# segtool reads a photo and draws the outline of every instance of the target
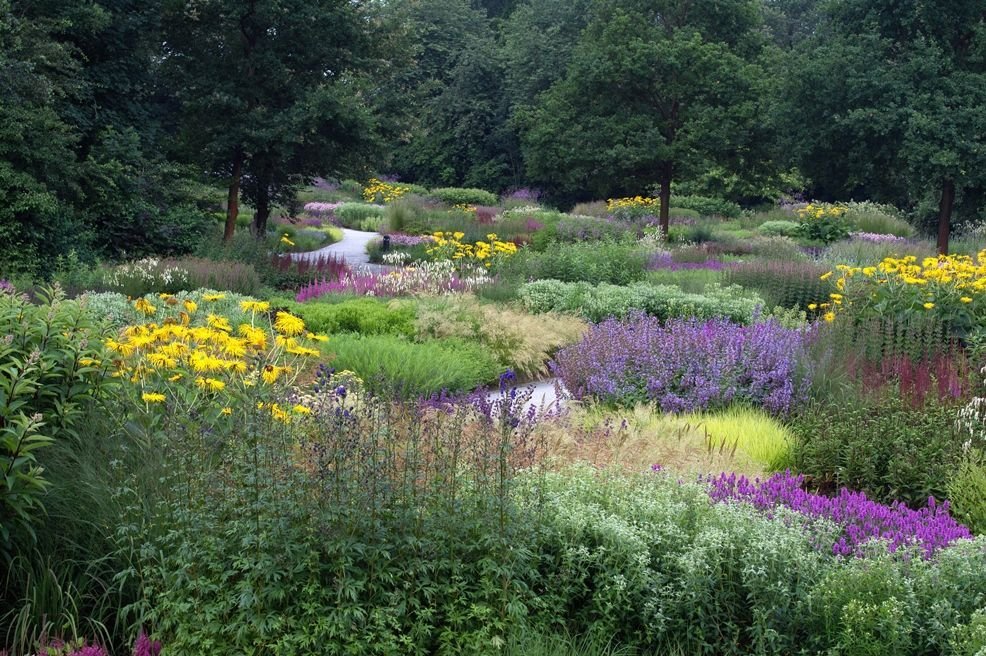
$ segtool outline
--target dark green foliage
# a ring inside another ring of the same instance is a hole
[[[429,191],[429,195],[449,205],[478,205],[491,206],[496,205],[498,199],[496,195],[488,191],[481,189],[448,187],[450,188],[437,188]]]
[[[969,449],[947,486],[948,498],[951,504],[952,514],[975,533],[981,535],[986,533],[986,455],[978,449]]]
[[[333,211],[335,216],[343,227],[366,231],[377,231],[383,224],[384,208],[380,206],[362,203],[345,203]]]
[[[0,333],[8,337],[0,342],[0,436],[0,560],[9,559],[13,542],[21,540],[27,545],[34,537],[33,525],[44,514],[43,495],[50,483],[43,466],[45,449],[55,443],[79,440],[79,421],[105,381],[101,371],[103,334],[96,320],[78,302],[65,300],[56,292],[43,292],[36,306],[25,297],[4,290],[0,294]]]
[[[541,252],[522,250],[508,260],[503,267],[504,276],[520,278],[524,280],[551,279],[569,282],[584,281],[595,283],[608,283],[623,285],[643,279],[647,253],[633,242],[602,241],[567,244],[559,244]]]
[[[693,210],[703,217],[715,217],[736,218],[740,216],[741,210],[740,206],[736,203],[721,199],[694,195],[671,195],[671,207]]]
[[[823,402],[810,407],[793,421],[791,426],[796,439],[793,454],[798,471],[811,476],[815,484],[826,489],[845,487],[866,492],[871,498],[887,503],[899,500],[917,506],[925,505],[929,496],[945,500],[949,481],[959,462],[965,437],[956,427],[954,405],[934,403],[916,407],[894,394],[885,397],[860,398],[855,402]]]

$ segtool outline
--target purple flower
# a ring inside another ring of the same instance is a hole
[[[660,270],[665,269],[673,271],[686,270],[697,270],[701,269],[715,271],[721,271],[729,265],[716,258],[710,258],[701,262],[678,262],[674,261],[671,254],[666,252],[658,252],[653,255],[648,264],[648,269],[653,270]]]
[[[833,554],[845,556],[863,556],[866,552],[863,546],[875,539],[884,540],[890,553],[912,545],[920,548],[925,558],[929,558],[938,550],[958,540],[972,537],[970,531],[949,515],[947,502],[939,505],[933,497],[929,498],[927,507],[915,511],[898,502],[889,506],[872,501],[863,493],[842,488],[835,497],[827,497],[810,493],[803,489],[804,476],[794,476],[788,471],[763,481],[725,473],[709,479],[709,494],[714,502],[738,501],[748,503],[769,515],[771,510],[778,507],[785,507],[811,519],[826,519],[840,527],[840,534],[832,545],[818,545],[831,549]]]
[[[855,232],[850,234],[851,240],[870,243],[883,244],[894,244],[905,243],[908,241],[906,238],[893,235],[861,232]]]
[[[610,319],[594,326],[579,343],[561,350],[551,364],[552,370],[577,398],[593,397],[607,403],[630,405],[640,401],[654,401],[666,412],[686,412],[721,406],[738,401],[750,402],[776,413],[787,413],[806,396],[807,377],[799,373],[799,363],[805,352],[806,335],[802,330],[784,328],[774,320],[745,326],[722,320],[676,319],[663,326],[657,318],[636,313],[625,321]]]
[[[142,629],[134,644],[133,651],[133,656],[159,656],[163,645],[158,641],[152,641]]]

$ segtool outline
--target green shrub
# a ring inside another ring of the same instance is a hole
[[[890,393],[876,398],[858,397],[856,403],[838,402],[821,402],[813,404],[790,423],[795,440],[793,455],[797,470],[811,476],[817,485],[849,488],[865,492],[871,498],[886,503],[899,500],[915,506],[925,506],[930,495],[942,500],[948,497],[948,485],[953,473],[959,465],[964,437],[956,427],[955,408],[934,402],[915,408],[897,394]]]
[[[738,204],[722,199],[693,195],[672,195],[670,203],[671,207],[691,210],[696,212],[703,217],[714,216],[729,218],[738,218],[742,211]]]
[[[453,392],[469,391],[485,384],[495,381],[501,370],[492,354],[479,344],[456,340],[440,340],[416,343],[391,335],[339,335],[331,339],[326,349],[334,354],[332,365],[338,370],[351,370],[361,377],[372,391],[396,393],[403,396],[431,395],[446,390]]]
[[[618,240],[625,237],[629,234],[629,227],[622,223],[606,219],[589,216],[563,215],[554,226],[552,235],[555,240],[562,242],[580,242],[584,241],[597,242],[605,240]]]
[[[606,201],[593,201],[591,202],[585,202],[576,204],[570,211],[571,215],[590,216],[600,218],[604,218],[612,213],[608,209]]]
[[[796,237],[799,235],[799,224],[793,221],[785,220],[771,220],[763,223],[757,228],[757,232],[765,236],[773,236]]]
[[[701,218],[701,214],[695,210],[672,206],[669,210],[669,218],[672,222],[676,219],[689,219],[696,220]]]
[[[429,195],[448,205],[474,205],[493,206],[497,204],[498,200],[497,196],[492,193],[481,189],[471,188],[438,188],[428,191]]]
[[[415,196],[404,196],[388,204],[385,209],[384,216],[387,227],[390,232],[406,232],[418,226],[426,225],[426,219],[429,209],[422,198]]]
[[[65,300],[60,291],[40,293],[38,305],[33,304],[24,296],[7,291],[0,291],[0,346],[0,417],[0,528],[0,559],[9,558],[12,543],[29,543],[33,537],[33,525],[44,511],[42,499],[49,482],[45,475],[43,450],[54,443],[78,440],[80,419],[105,383],[103,360],[108,361],[102,347],[103,334],[94,316],[80,302]]]
[[[358,181],[350,179],[345,179],[340,184],[340,191],[341,191],[355,198],[361,198],[363,193],[364,186]]]
[[[527,283],[520,288],[519,297],[527,309],[535,313],[552,311],[576,314],[596,323],[610,317],[624,318],[635,311],[641,311],[664,320],[680,317],[713,318],[726,318],[739,323],[750,323],[764,302],[754,295],[745,294],[739,287],[722,288],[713,284],[701,294],[689,294],[672,285],[663,286],[640,283],[624,286],[606,284],[594,285],[585,282],[569,283],[549,279]]]
[[[383,225],[384,207],[363,203],[344,203],[334,210],[334,215],[342,226],[353,230],[376,231]]]
[[[312,332],[332,335],[342,332],[350,332],[368,335],[399,335],[412,338],[415,334],[415,312],[413,306],[396,301],[389,302],[372,298],[356,298],[332,304],[315,302],[291,304],[290,310],[302,318]]]
[[[551,279],[569,282],[583,281],[623,285],[644,279],[645,273],[644,268],[649,253],[635,243],[605,241],[588,243],[559,244],[543,252],[522,249],[508,260],[502,272],[506,275],[529,279]]]
[[[952,506],[952,514],[976,534],[986,534],[986,455],[978,449],[970,449],[963,458],[959,467],[952,477],[947,486],[948,498]]]
[[[709,285],[722,281],[722,272],[709,269],[689,269],[675,270],[663,268],[649,271],[646,276],[646,282],[656,286],[668,285],[677,286],[687,293],[701,294]]]

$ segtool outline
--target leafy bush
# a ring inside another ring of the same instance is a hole
[[[773,236],[796,237],[799,235],[799,224],[792,221],[784,220],[771,220],[763,223],[757,228],[757,232],[766,236]]]
[[[392,335],[342,335],[333,337],[327,349],[334,355],[331,362],[336,369],[353,371],[363,379],[371,391],[395,393],[404,396],[427,396],[445,391],[454,392],[469,391],[495,380],[502,370],[491,353],[480,344],[458,340],[440,340],[414,343]]]
[[[825,303],[829,298],[829,293],[836,291],[831,282],[822,279],[828,267],[805,261],[754,260],[736,264],[724,272],[724,280],[729,284],[734,284],[759,292],[770,307],[777,306],[806,310],[810,304]]]
[[[385,209],[381,206],[362,203],[344,203],[335,209],[335,215],[340,224],[344,227],[357,230],[376,231],[382,226]]]
[[[953,514],[976,534],[986,534],[986,456],[980,449],[972,448],[965,454],[959,467],[947,484],[947,492]]]
[[[547,362],[558,348],[576,342],[587,328],[583,322],[572,317],[543,314],[535,316],[505,307],[484,305],[464,296],[451,296],[442,298],[420,299],[417,308],[418,317],[416,322],[419,339],[457,338],[466,341],[475,340],[491,354],[502,368],[510,369],[521,376],[531,379],[547,373]]]
[[[670,203],[672,207],[693,210],[703,217],[716,216],[730,218],[738,218],[741,214],[741,209],[738,204],[722,199],[693,195],[672,195]]]
[[[743,326],[722,320],[701,321],[674,319],[664,325],[652,316],[636,315],[622,322],[612,318],[594,326],[579,344],[560,350],[552,368],[576,398],[593,398],[608,404],[626,406],[645,401],[654,401],[666,412],[684,412],[725,406],[734,402],[748,402],[776,413],[786,413],[807,397],[808,378],[800,369],[805,353],[803,331],[782,328],[776,321]]]
[[[0,512],[0,557],[9,558],[12,542],[29,542],[33,535],[33,523],[44,512],[42,498],[48,485],[41,455],[44,449],[54,443],[78,438],[78,421],[104,384],[102,335],[94,316],[80,303],[64,299],[59,291],[42,292],[38,306],[9,290],[0,290],[0,367],[0,417]]]
[[[580,315],[591,321],[599,321],[611,317],[624,318],[635,312],[643,312],[663,320],[684,317],[709,318],[726,318],[739,323],[750,323],[764,302],[754,295],[746,294],[738,287],[721,288],[717,285],[710,286],[701,294],[684,293],[678,286],[641,283],[624,286],[604,284],[594,286],[587,283],[566,283],[556,280],[539,280],[522,286],[517,293],[528,310],[536,313],[554,311]]]
[[[409,230],[416,226],[422,226],[426,225],[428,212],[433,211],[422,198],[415,196],[404,196],[387,205],[384,214],[386,226],[390,232],[401,233]]]
[[[481,189],[471,188],[437,188],[429,191],[428,194],[433,197],[448,205],[470,205],[493,206],[497,204],[498,200],[497,196],[492,193]]]
[[[609,283],[617,285],[624,285],[643,279],[648,253],[635,243],[606,241],[588,243],[560,244],[541,253],[524,249],[510,259],[502,270],[503,274],[528,280],[551,279],[568,282],[585,281],[593,283]]]
[[[396,335],[412,337],[416,334],[415,323],[415,312],[413,306],[395,301],[389,302],[372,298],[356,298],[332,304],[326,303],[295,303],[290,306],[291,311],[299,315],[312,331],[333,334],[344,332],[352,332],[367,335]]]
[[[955,408],[946,404],[930,403],[922,407],[914,407],[894,393],[877,397],[859,397],[855,403],[833,402],[814,403],[792,420],[791,426],[795,439],[793,455],[798,470],[812,477],[813,483],[823,488],[846,487],[864,492],[873,499],[886,503],[900,500],[914,506],[926,505],[929,495],[945,500],[952,474],[958,466],[965,437],[956,427]]]

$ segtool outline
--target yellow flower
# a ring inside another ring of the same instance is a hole
[[[213,314],[208,314],[206,322],[209,327],[226,332],[231,332],[232,328],[229,322],[225,317],[221,317]]]
[[[231,407],[227,406],[227,407],[222,408],[220,414],[226,416],[231,416],[233,412]]]
[[[295,246],[295,243],[289,239],[289,237],[287,233],[286,233],[281,237],[280,242],[281,243],[290,247]]]
[[[197,303],[191,300],[185,300],[183,304],[186,311],[190,314],[194,314],[198,307]]]
[[[214,392],[222,391],[226,386],[225,382],[217,379],[198,377],[195,381],[196,386],[205,391]]]
[[[963,303],[970,303],[974,300],[972,298],[965,296],[964,296],[959,299]]]
[[[923,306],[926,310],[930,310],[934,308],[935,304],[932,302],[927,302],[923,304]]]
[[[303,415],[311,415],[313,410],[303,405],[298,404],[294,405],[292,409],[295,413]]]
[[[820,280],[828,280],[833,274],[834,273],[830,271],[820,276]]]
[[[238,328],[239,335],[243,336],[251,347],[258,350],[262,350],[266,348],[266,333],[262,329],[251,326],[248,324],[241,324]]]
[[[277,313],[274,324],[274,328],[283,335],[301,335],[304,331],[305,325],[303,320],[286,312],[281,311]]]
[[[134,303],[134,307],[140,312],[148,316],[153,315],[156,311],[156,307],[144,298],[138,298]]]
[[[835,318],[835,316],[834,312],[828,311],[830,312],[826,312],[823,316],[823,319],[827,322],[833,322]]]
[[[290,373],[290,367],[284,366],[280,366],[266,365],[261,373],[261,376],[265,383],[270,384],[274,383],[284,374]]]
[[[240,303],[241,309],[245,312],[267,312],[270,308],[270,303],[265,301],[245,300]]]
[[[818,308],[818,304],[816,303],[812,303],[808,305],[808,309],[811,311],[813,311],[817,309]]]
[[[169,382],[173,382],[171,383],[177,382],[183,378],[183,374],[179,373],[168,378]]]
[[[102,361],[95,359],[86,357],[79,360],[79,365],[84,367],[93,366],[100,366]]]
[[[208,302],[212,302],[224,299],[226,294],[218,293],[212,294],[206,294],[202,296],[202,299]]]
[[[147,403],[163,403],[166,399],[166,395],[159,393],[143,393],[142,396],[142,400]]]
[[[306,335],[307,339],[319,342],[327,342],[329,339],[327,335],[321,334],[316,334],[309,332]]]

